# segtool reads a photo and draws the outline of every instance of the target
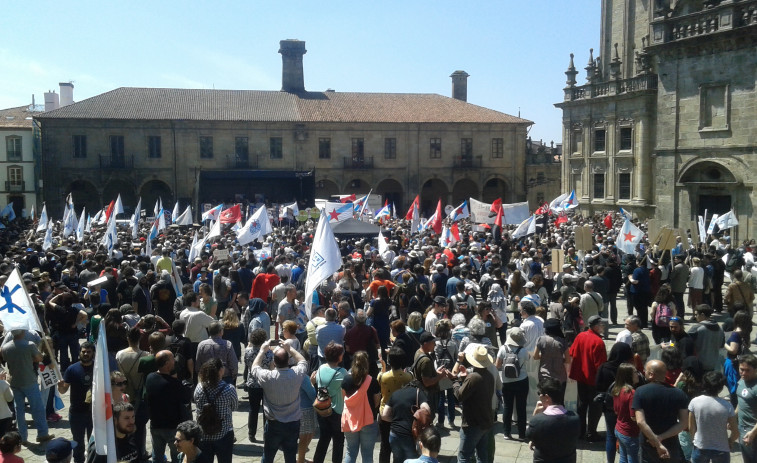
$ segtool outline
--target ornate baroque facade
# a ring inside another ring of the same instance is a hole
[[[752,213],[757,197],[754,187],[757,182],[757,66],[757,0],[602,0],[600,50],[595,59],[591,50],[586,68],[586,85],[577,85],[578,72],[571,54],[563,102],[556,104],[563,112],[563,133],[564,149],[562,178],[567,190],[574,188],[585,213],[623,207],[641,218],[656,217],[662,224],[688,228],[697,215],[723,213],[733,208],[741,224],[733,231],[739,240],[754,236],[756,223]]]

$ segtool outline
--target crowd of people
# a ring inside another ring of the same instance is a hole
[[[530,442],[535,462],[575,461],[578,441],[605,442],[607,461],[726,461],[736,441],[745,461],[757,461],[753,441],[757,426],[757,360],[749,351],[757,277],[751,243],[731,244],[726,236],[700,245],[681,235],[673,249],[659,249],[644,239],[633,254],[619,252],[615,243],[621,218],[608,230],[601,217],[575,217],[559,226],[549,219],[545,232],[511,239],[512,227],[482,229],[466,219],[459,221],[461,240],[444,248],[433,233],[410,234],[408,222],[393,219],[383,225],[389,248],[380,254],[375,236],[337,238],[343,260],[341,269],[310,294],[304,294],[315,223],[276,227],[262,242],[241,247],[228,229],[189,261],[193,228],[169,226],[151,243],[152,255],[143,254],[150,224],[143,224],[136,241],[128,229],[119,230],[119,244],[110,252],[100,243],[105,227],[95,227],[81,240],[56,236],[54,245],[46,251],[31,219],[15,219],[0,234],[0,285],[16,267],[46,329],[41,333],[19,330],[6,331],[1,351],[8,378],[0,375],[0,448],[5,462],[29,441],[25,403],[29,404],[38,443],[47,444],[47,461],[106,461],[92,446],[92,382],[98,333],[106,333],[118,461],[231,462],[237,440],[262,444],[264,463],[271,463],[279,450],[287,463],[323,463],[330,448],[332,463],[371,462],[377,444],[380,462],[436,461],[445,429],[459,430],[458,462],[493,462],[497,440]],[[55,360],[61,368],[58,394],[68,394],[68,420],[74,440],[54,439],[47,426],[59,420],[52,389],[39,388],[36,369]],[[589,223],[595,228],[592,249],[576,250],[574,227]],[[247,436],[236,435],[231,418],[242,400],[249,405]],[[263,243],[273,251],[271,257],[256,258]],[[625,296],[628,312],[619,315],[616,301]],[[607,430],[603,438],[596,430],[603,416]],[[554,249],[562,250],[563,261],[551,262]],[[310,444],[317,434],[319,440],[309,461]],[[611,326],[620,329],[615,339],[608,339]],[[503,434],[493,431],[501,419]]]

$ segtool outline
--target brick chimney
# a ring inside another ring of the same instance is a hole
[[[457,70],[451,74],[452,82],[452,98],[467,102],[467,78],[470,76],[466,72],[461,70]]]
[[[305,91],[304,83],[303,62],[303,56],[306,52],[304,41],[293,39],[281,40],[279,52],[282,56],[282,91],[296,93]]]

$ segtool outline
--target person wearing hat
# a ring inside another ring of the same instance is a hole
[[[77,448],[77,442],[68,440],[64,438],[60,437],[52,440],[47,444],[45,452],[46,463],[67,463],[71,461],[73,449]]]
[[[411,369],[413,375],[421,384],[421,388],[426,394],[431,404],[437,405],[439,401],[440,390],[439,383],[442,379],[449,376],[448,370],[442,366],[436,368],[434,362],[434,352],[436,339],[428,330],[420,334],[419,339],[421,346],[417,351],[414,357],[414,362]],[[436,411],[435,405],[430,413],[433,421]]]
[[[505,344],[499,348],[495,364],[502,382],[502,390],[504,405],[503,421],[504,425],[504,436],[506,440],[512,440],[511,429],[512,425],[513,403],[517,412],[517,424],[519,437],[521,441],[525,439],[526,425],[526,405],[529,387],[526,364],[528,360],[528,351],[524,348],[526,340],[523,330],[519,327],[508,328]],[[506,358],[513,358],[507,354],[513,354],[517,363],[517,376],[508,375],[503,369]]]
[[[495,420],[495,414],[492,405],[492,398],[495,394],[495,379],[489,369],[493,364],[493,360],[486,347],[480,344],[471,346],[464,352],[460,352],[453,371],[458,373],[453,385],[455,395],[462,408],[462,421],[460,431],[457,460],[461,463],[475,462],[474,452],[478,456],[478,460],[482,462],[489,462],[489,440]]]
[[[588,328],[577,335],[570,349],[572,360],[570,367],[569,378],[577,381],[578,397],[578,413],[581,420],[581,436],[590,441],[597,441],[601,439],[596,432],[597,425],[601,416],[601,410],[592,402],[597,393],[596,386],[596,377],[598,369],[607,359],[606,348],[602,336],[604,329],[604,320],[598,315],[593,315],[588,320]]]

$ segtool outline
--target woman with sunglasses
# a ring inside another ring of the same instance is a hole
[[[174,442],[179,451],[178,458],[180,463],[212,463],[212,457],[209,458],[209,454],[202,452],[197,444],[202,440],[203,433],[201,427],[195,422],[190,420],[180,423],[177,427]]]
[[[113,405],[124,402],[130,402],[130,396],[124,392],[128,382],[124,374],[120,371],[117,370],[112,372],[110,376],[112,392],[111,396]]]

